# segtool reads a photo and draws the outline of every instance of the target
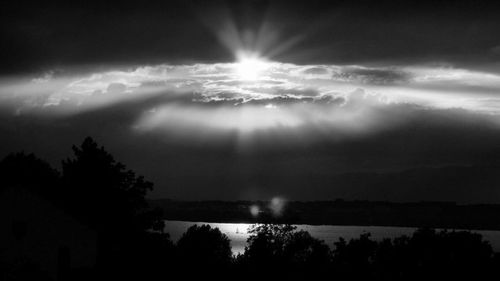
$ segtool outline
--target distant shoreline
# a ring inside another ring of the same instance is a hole
[[[358,201],[346,201],[342,200],[330,201],[305,202],[295,201],[286,202],[280,215],[273,214],[268,201],[180,201],[165,199],[148,200],[152,206],[163,210],[163,219],[195,222],[226,223],[281,223],[315,225],[363,226],[398,227],[420,228],[424,227],[455,230],[500,230],[500,221],[496,219],[500,212],[500,205],[459,205],[452,202],[429,202],[407,203]],[[257,215],[253,216],[250,211],[251,206],[258,206],[259,210]]]
[[[424,226],[395,225],[369,225],[347,224],[331,224],[311,223],[301,222],[303,223],[282,222],[278,222],[275,223],[288,223],[294,225],[299,225],[322,226],[334,226],[357,227],[383,227],[408,228],[417,229]],[[273,223],[264,221],[263,222],[255,221],[224,221],[210,220],[212,221],[205,220],[201,221],[192,219],[193,220],[184,220],[164,218],[165,221],[177,221],[197,223],[211,223],[234,224],[256,224]],[[445,228],[441,227],[430,227],[438,230],[461,231],[500,231],[500,228],[496,229],[466,228],[457,228],[449,227]]]

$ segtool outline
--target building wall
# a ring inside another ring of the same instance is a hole
[[[57,279],[63,269],[90,268],[95,266],[97,251],[97,235],[95,231],[78,222],[63,211],[44,199],[22,188],[9,188],[0,194],[0,258],[9,261],[24,259],[38,264],[42,270],[47,271],[52,278]]]

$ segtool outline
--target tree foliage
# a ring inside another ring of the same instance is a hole
[[[231,263],[232,257],[230,242],[229,238],[217,228],[213,228],[209,225],[193,225],[182,235],[177,244],[179,253],[184,260],[189,260],[194,263],[199,265],[204,264],[226,266]]]
[[[50,196],[55,194],[59,181],[59,173],[46,162],[40,159],[33,154],[27,154],[23,152],[8,154],[0,163],[0,178],[2,182],[0,188],[17,187],[21,187],[29,189],[43,196]]]
[[[0,162],[0,177],[3,182],[0,188],[23,188],[42,196],[82,223],[95,230],[97,235],[97,241],[87,241],[97,244],[97,258],[96,272],[102,277],[124,279],[133,278],[138,281],[142,278],[158,276],[163,270],[164,265],[172,262],[173,258],[174,246],[168,235],[163,233],[164,224],[161,211],[157,209],[150,209],[144,196],[153,189],[153,184],[127,168],[91,138],[86,138],[80,146],[73,146],[73,157],[64,160],[62,164],[62,174],[53,169],[50,165],[32,154],[18,153],[9,155]]]
[[[118,226],[122,228],[128,227],[138,230],[145,230],[150,229],[161,230],[163,226],[158,211],[150,210],[144,196],[153,189],[153,184],[142,177],[137,175],[131,170],[127,170],[125,165],[115,160],[113,156],[95,142],[92,138],[87,137],[79,147],[73,146],[74,157],[62,162],[63,174],[62,180],[65,190],[72,203],[71,208],[83,219],[93,224],[100,229],[114,228]]]

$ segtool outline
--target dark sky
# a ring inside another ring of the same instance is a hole
[[[19,150],[35,153],[60,168],[60,160],[71,155],[71,147],[90,135],[107,148],[117,159],[154,182],[156,187],[151,196],[191,200],[208,199],[268,199],[278,196],[294,200],[352,199],[410,201],[500,202],[500,19],[498,6],[485,1],[199,1],[102,1],[42,2],[32,5],[22,1],[2,1],[0,12],[0,157]],[[265,66],[266,77],[249,82],[231,72],[235,59],[234,36],[228,27],[237,31],[239,42],[249,49],[256,49],[276,65]]]
[[[275,59],[282,61],[300,63],[360,63],[393,61],[394,63],[444,61],[470,65],[496,64],[500,54],[498,6],[485,1],[250,1],[80,1],[42,2],[28,5],[28,1],[3,1],[1,12],[1,36],[3,41],[0,53],[3,73],[45,70],[49,68],[68,66],[171,62],[228,61],[234,56],[220,45],[210,26],[221,20],[221,16],[229,12],[239,29],[256,30],[265,22],[280,32],[280,38],[286,40],[300,35],[302,39]]]

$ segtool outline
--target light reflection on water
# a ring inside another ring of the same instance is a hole
[[[375,240],[380,240],[384,238],[394,238],[403,235],[411,235],[417,228],[405,227],[364,226],[343,226],[321,225],[295,225],[298,230],[303,230],[307,231],[314,237],[325,241],[329,247],[333,248],[333,243],[337,241],[341,237],[347,240],[359,237],[360,234],[368,232],[371,234],[371,238]],[[195,224],[201,225],[208,224],[212,227],[217,227],[230,238],[233,254],[243,253],[246,245],[246,241],[249,236],[247,230],[253,224],[239,223],[215,223],[197,222],[173,221],[165,220],[165,231],[170,234],[172,240],[176,242],[189,227]],[[500,251],[500,231],[473,231],[483,235],[484,239],[490,242],[495,251]]]

